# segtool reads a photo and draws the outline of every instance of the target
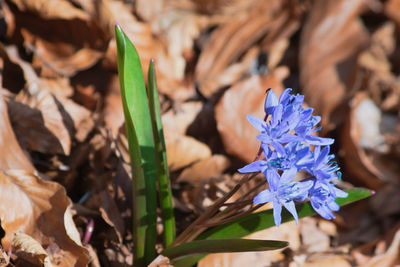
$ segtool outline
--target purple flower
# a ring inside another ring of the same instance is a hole
[[[310,153],[310,148],[301,144],[292,142],[283,147],[283,153],[280,153],[269,148],[268,144],[262,143],[261,145],[263,149],[265,157],[265,160],[259,160],[251,163],[237,170],[241,173],[258,172],[264,172],[268,169],[280,170],[284,170],[289,169],[295,167],[297,170],[304,169],[311,166],[314,162],[311,154]]]
[[[334,219],[335,217],[332,211],[338,211],[340,207],[334,200],[338,197],[343,198],[347,197],[349,194],[335,187],[335,185],[331,183],[322,183],[316,179],[314,183],[309,192],[309,196],[311,204],[314,210],[325,219]]]
[[[291,182],[296,174],[298,169],[293,168],[283,172],[281,176],[279,176],[278,172],[274,170],[267,170],[267,176],[268,183],[270,188],[260,192],[254,199],[253,202],[255,204],[267,203],[273,201],[273,211],[274,221],[277,226],[279,226],[281,222],[281,217],[282,205],[292,214],[298,224],[298,216],[293,199],[302,198],[307,195],[310,188],[312,187],[313,183],[312,181],[298,182]]]
[[[329,155],[330,150],[330,146],[326,146],[321,150],[321,146],[316,146],[313,153],[313,161],[312,165],[307,168],[307,171],[311,174],[318,180],[321,182],[328,182],[332,179],[338,178],[337,172],[339,168],[335,162],[333,161],[334,155]]]
[[[317,126],[321,119],[321,116],[312,116],[313,108],[303,108],[304,95],[290,95],[290,88],[283,91],[279,98],[271,89],[267,96],[264,108],[268,119],[265,121],[247,114],[247,119],[260,133],[257,137],[261,143],[265,158],[251,163],[238,170],[242,173],[255,172],[262,172],[266,178],[270,188],[260,192],[252,201],[256,204],[272,202],[275,225],[280,225],[282,205],[291,213],[297,222],[298,218],[294,202],[301,202],[309,198],[313,209],[323,217],[327,219],[335,218],[333,212],[340,208],[334,200],[338,197],[346,197],[347,193],[339,189],[334,185],[333,180],[339,178],[339,168],[333,160],[334,156],[329,154],[330,150],[329,145],[333,143],[335,139],[318,137],[313,134],[321,129]],[[291,182],[299,170],[304,170],[309,173],[310,177],[303,181],[297,182]],[[315,145],[314,151],[310,150],[310,145]]]

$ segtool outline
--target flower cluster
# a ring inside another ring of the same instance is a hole
[[[334,156],[329,154],[331,144],[335,141],[330,138],[322,138],[312,134],[320,130],[316,125],[321,121],[320,116],[312,116],[313,108],[302,108],[304,95],[290,95],[291,89],[286,89],[278,99],[274,92],[270,89],[265,104],[265,111],[268,118],[267,122],[256,117],[247,115],[248,120],[261,134],[257,136],[261,143],[265,159],[256,161],[238,170],[242,173],[255,172],[263,172],[270,188],[259,193],[252,201],[256,204],[273,202],[273,212],[275,224],[279,226],[281,222],[281,216],[282,204],[292,215],[298,223],[298,217],[294,202],[298,202],[309,199],[314,210],[324,218],[331,219],[335,217],[332,211],[336,211],[340,208],[334,201],[336,197],[346,197],[347,193],[335,187],[334,181],[340,178],[339,168],[333,160]],[[311,176],[301,181],[292,181],[301,169]],[[315,145],[314,151],[310,150],[310,145]]]

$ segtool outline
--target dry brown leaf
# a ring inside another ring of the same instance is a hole
[[[189,55],[193,53],[193,46],[194,40],[199,36],[201,31],[209,25],[210,20],[207,16],[196,14],[194,11],[179,9],[173,6],[166,6],[164,11],[154,17],[153,21],[151,24],[153,32],[166,41],[168,54],[173,60],[171,61],[174,65],[170,66],[171,70],[171,75],[179,80],[183,80],[185,74],[186,62],[185,55]]]
[[[0,267],[4,267],[8,266],[9,262],[10,262],[10,258],[6,251],[4,249],[0,243]]]
[[[22,233],[15,233],[12,243],[13,251],[17,254],[18,260],[22,259],[28,262],[34,266],[38,266],[49,267],[53,266],[50,261],[49,257],[47,253],[38,241],[26,234]]]
[[[168,267],[173,266],[169,264],[170,262],[169,258],[166,257],[162,255],[158,255],[148,266],[149,267]]]
[[[162,123],[164,131],[168,134],[172,133],[184,135],[186,132],[189,126],[195,119],[201,110],[204,105],[200,102],[188,102],[180,104],[177,108],[170,110],[162,115]]]
[[[195,78],[201,92],[204,96],[209,97],[214,93],[217,88],[207,86],[211,83],[206,80],[213,80],[230,65],[234,62],[257,41],[271,33],[268,39],[268,43],[272,44],[274,40],[279,40],[280,36],[275,34],[285,28],[288,20],[297,20],[299,15],[287,6],[291,5],[286,1],[256,1],[250,9],[240,13],[233,17],[213,32],[209,41],[203,50],[196,66]]]
[[[396,25],[400,25],[400,0],[390,0],[385,3],[384,10],[388,17],[395,21],[398,24]]]
[[[17,135],[20,139],[22,143],[32,150],[36,150],[45,153],[62,153],[69,154],[72,135],[79,141],[83,141],[92,129],[94,125],[90,112],[83,107],[64,97],[64,94],[60,93],[59,87],[63,85],[54,80],[39,78],[30,64],[20,59],[15,47],[1,47],[8,58],[22,69],[24,77],[27,83],[26,89],[21,91],[16,97],[16,102],[10,102],[10,116]],[[54,95],[51,91],[55,91]]]
[[[35,239],[39,241],[42,246],[47,247],[58,246],[60,250],[56,253],[48,252],[52,263],[59,261],[58,266],[86,266],[88,259],[87,251],[82,247],[79,240],[74,241],[68,233],[74,233],[72,237],[76,236],[77,231],[74,224],[67,223],[72,221],[71,215],[67,208],[71,203],[63,187],[55,182],[48,182],[43,180],[33,173],[22,170],[0,171],[0,202],[4,204],[0,206],[1,221],[2,227],[7,235],[1,240],[6,250],[10,248],[14,233],[21,231],[31,236]]]
[[[215,108],[215,116],[217,123],[217,128],[221,136],[225,148],[227,152],[247,162],[252,162],[258,151],[259,142],[256,138],[258,131],[246,120],[246,115],[251,115],[264,119],[264,105],[267,88],[272,88],[278,96],[283,91],[282,80],[288,76],[289,72],[286,67],[278,67],[272,74],[265,77],[254,76],[237,83],[225,93]]]
[[[101,194],[101,203],[100,212],[103,219],[114,229],[120,243],[122,243],[125,232],[125,227],[124,222],[118,209],[118,207],[113,198],[105,191]]]
[[[308,252],[319,252],[328,250],[330,247],[330,240],[329,236],[320,230],[317,225],[317,218],[307,217],[303,218],[300,227],[302,238],[302,244]]]
[[[211,151],[209,147],[205,144],[199,141],[194,138],[185,135],[169,134],[166,131],[165,136],[166,149],[167,155],[168,165],[171,171],[174,171],[201,160],[211,157]]]
[[[150,59],[154,58],[156,61],[155,67],[156,67],[158,87],[160,91],[174,96],[179,90],[179,94],[182,94],[181,98],[185,98],[194,93],[193,88],[189,89],[180,83],[181,74],[177,75],[178,71],[172,66],[178,65],[173,61],[177,60],[168,55],[164,44],[158,39],[153,36],[150,26],[137,20],[124,3],[117,1],[100,0],[102,1],[79,1],[87,12],[93,17],[110,36],[114,36],[114,28],[116,23],[118,23],[135,46],[140,57],[145,78],[146,77]],[[105,64],[115,69],[117,65],[117,59],[115,39],[113,38],[110,42],[107,50]]]
[[[0,170],[19,169],[23,169],[29,171],[34,171],[34,168],[27,156],[21,148],[17,140],[11,125],[9,118],[7,105],[4,101],[2,94],[0,94],[0,142],[1,154],[6,156],[0,157]]]
[[[18,8],[22,11],[28,11],[36,13],[40,16],[45,19],[75,19],[88,20],[89,16],[83,11],[73,6],[69,1],[63,0],[54,0],[50,1],[44,0],[12,0],[13,3],[17,5]]]
[[[307,267],[317,267],[321,266],[338,267],[349,267],[353,266],[342,256],[338,256],[334,255],[332,256],[327,256],[317,260],[313,260],[309,262],[307,262],[303,265],[300,266]]]
[[[387,251],[380,255],[376,255],[369,259],[367,258],[362,257],[362,255],[355,255],[356,260],[357,260],[361,267],[362,266],[370,267],[391,266],[398,266],[400,263],[400,230],[398,231],[397,231],[391,244]]]
[[[355,86],[357,70],[357,56],[368,44],[368,34],[358,17],[364,2],[363,0],[355,0],[349,1],[345,0],[335,1],[315,1],[301,35],[300,50],[300,81],[307,101],[318,113],[322,115],[322,125],[325,131],[332,129],[339,122],[343,120],[344,116],[332,113],[345,99],[349,90]]]
[[[397,179],[398,175],[390,170],[396,167],[394,162],[387,160],[383,161],[379,160],[379,151],[384,152],[387,148],[382,135],[379,130],[380,124],[380,111],[368,97],[365,93],[357,93],[353,100],[350,113],[347,117],[344,127],[342,128],[341,137],[344,160],[348,177],[358,180],[373,189],[380,189],[383,185],[383,181],[393,181]],[[389,170],[386,166],[394,165]],[[375,153],[373,149],[376,149]]]
[[[22,29],[21,32],[25,40],[25,45],[28,49],[33,50],[34,54],[32,65],[37,68],[41,69],[42,76],[54,76],[54,73],[65,77],[69,77],[73,76],[80,71],[90,68],[94,65],[103,57],[103,53],[90,48],[80,48],[74,49],[73,45],[65,44],[60,44],[53,41],[48,41],[37,36],[27,30]]]
[[[212,157],[202,160],[196,163],[189,167],[185,168],[179,176],[177,181],[182,181],[194,183],[200,183],[204,182],[213,177],[217,177],[221,176],[222,172],[229,166],[229,162],[228,158],[222,155],[213,155]]]

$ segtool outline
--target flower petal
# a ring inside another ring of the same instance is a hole
[[[262,160],[260,160],[251,163],[237,170],[239,171],[238,172],[243,173],[260,172],[258,171],[263,172],[267,167],[267,162]]]
[[[262,120],[254,116],[250,115],[246,115],[247,120],[251,123],[251,125],[259,131],[263,133],[268,126],[265,121]]]
[[[274,200],[273,203],[273,211],[274,221],[277,227],[278,226],[279,226],[281,222],[281,215],[282,207],[280,202],[276,200]]]
[[[278,99],[275,93],[271,90],[270,89],[267,95],[264,108],[267,115],[268,114],[272,114],[272,113],[274,109],[278,104]]]
[[[282,202],[282,203],[287,210],[292,214],[296,222],[297,225],[298,223],[298,217],[294,202],[293,201],[289,201],[287,202]]]
[[[262,191],[255,197],[254,196],[253,203],[256,204],[261,204],[271,202],[273,199],[273,193],[271,193],[271,191],[267,189]]]

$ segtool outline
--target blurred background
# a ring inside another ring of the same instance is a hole
[[[266,89],[271,88],[279,95],[286,87],[305,95],[306,104],[315,109],[314,114],[322,116],[322,135],[337,139],[332,149],[343,172],[342,189],[360,185],[376,191],[375,196],[343,208],[332,222],[316,217],[301,219],[299,225],[289,223],[253,234],[252,238],[289,240],[291,246],[281,251],[210,255],[203,259],[197,266],[392,266],[399,265],[400,233],[400,1],[350,0],[124,0],[0,0],[0,169],[5,172],[0,176],[0,214],[4,249],[12,254],[1,254],[0,259],[11,260],[10,266],[26,263],[27,259],[20,255],[10,232],[22,229],[34,239],[29,241],[42,247],[52,263],[58,266],[83,266],[90,262],[90,266],[132,266],[131,198],[131,181],[117,72],[114,27],[116,21],[136,46],[145,71],[151,58],[155,59],[169,166],[171,170],[178,232],[182,230],[204,210],[237,182],[240,177],[235,170],[254,159],[258,148],[257,133],[245,119],[246,113],[262,118]],[[39,178],[59,182],[57,186],[42,185]],[[74,220],[63,224],[64,211]],[[89,253],[75,242],[86,244]]]

